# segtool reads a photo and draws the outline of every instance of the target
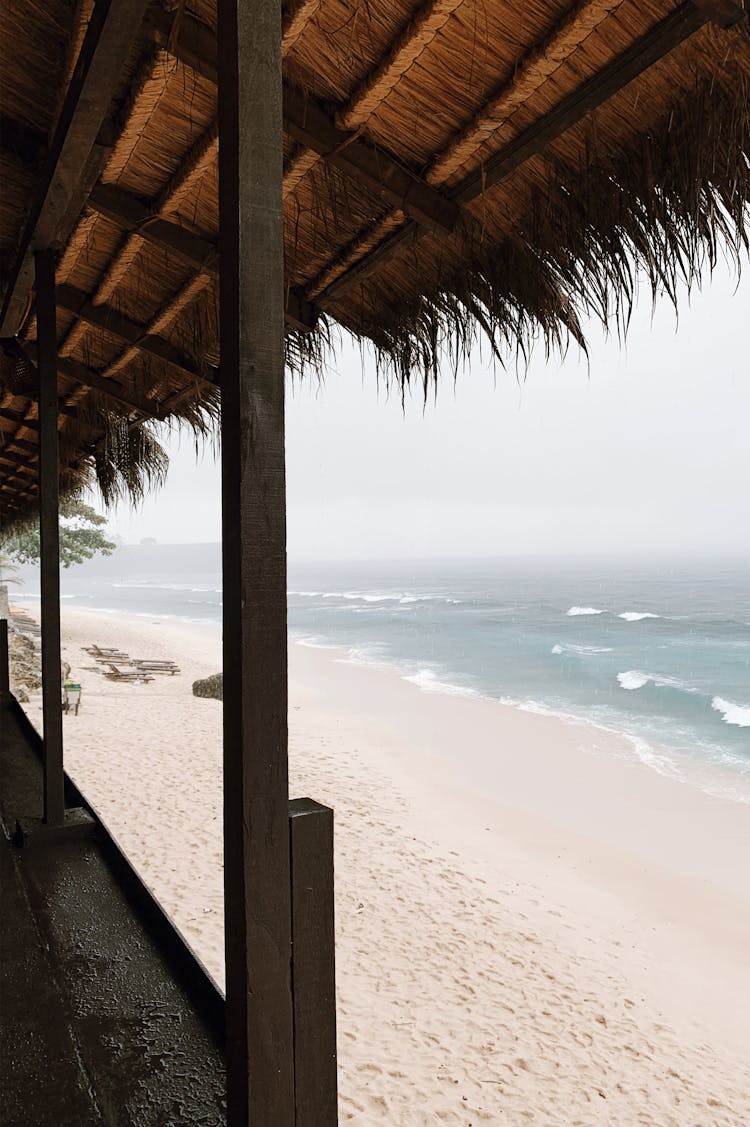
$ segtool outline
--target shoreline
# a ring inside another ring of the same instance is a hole
[[[568,1125],[574,1108],[581,1122],[594,1123],[605,1096],[609,1122],[736,1124],[750,1114],[750,1071],[744,1058],[750,1022],[736,1000],[750,992],[750,894],[746,864],[750,834],[748,807],[706,795],[646,768],[612,737],[575,724],[490,701],[422,691],[395,671],[354,664],[340,652],[292,644],[290,651],[290,792],[332,805],[336,813],[336,888],[341,1118],[359,1123],[516,1122],[530,1108],[542,1123]],[[134,617],[62,607],[65,653],[84,685],[81,714],[65,718],[66,764],[216,980],[223,975],[221,817],[221,704],[191,696],[191,681],[221,668],[220,629],[146,615]],[[179,660],[183,673],[137,687],[106,682],[79,647],[92,641]]]
[[[582,727],[587,734],[586,740],[594,747],[602,737],[610,753],[636,760],[646,769],[683,786],[696,789],[708,796],[735,804],[750,806],[750,771],[739,771],[714,761],[689,760],[673,748],[654,742],[653,737],[627,732],[585,715],[567,711],[535,701],[491,696],[477,689],[455,685],[431,674],[427,684],[423,679],[424,669],[412,670],[419,663],[355,656],[358,651],[325,641],[311,640],[307,634],[289,632],[288,647],[308,648],[333,655],[334,661],[361,666],[365,669],[391,674],[413,684],[429,697],[443,695],[479,701],[527,714],[544,716],[567,726]],[[125,611],[118,608],[84,607],[77,605],[71,612],[119,618],[125,621],[158,619],[171,627],[221,632],[221,623],[207,619],[140,611]],[[38,618],[40,596],[14,593],[14,597],[31,604]],[[61,599],[75,598],[62,594]]]

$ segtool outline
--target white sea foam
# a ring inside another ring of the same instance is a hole
[[[403,680],[417,685],[422,691],[457,696],[477,698],[481,695],[475,690],[468,687],[461,686],[440,680],[433,669],[423,668],[412,674],[403,676]]]
[[[618,615],[619,618],[629,622],[634,622],[646,619],[657,619],[661,616],[650,612],[623,612]]]
[[[293,638],[294,643],[301,646],[317,649],[336,649],[337,647],[326,642],[322,639],[316,636],[302,636]]]
[[[637,690],[649,683],[652,679],[649,675],[636,670],[624,671],[618,674],[618,681],[623,689],[630,690]]]
[[[321,597],[325,599],[339,599],[351,602],[364,602],[369,604],[386,603],[390,602],[405,605],[421,602],[435,601],[450,604],[459,604],[461,600],[433,594],[418,595],[398,592],[390,593],[377,593],[353,591],[346,591],[326,592],[322,594],[318,592],[290,591],[288,594],[305,595],[312,597]]]
[[[350,601],[363,601],[367,603],[376,603],[390,601],[398,602],[401,597],[399,594],[382,594],[364,593],[352,591],[346,592],[327,592],[322,594],[322,598],[327,599],[342,599]]]
[[[648,743],[639,737],[627,735],[627,739],[633,747],[639,759],[647,766],[668,777],[677,778],[682,778],[682,774],[673,760],[666,755],[657,753]]]
[[[605,653],[612,652],[612,647],[604,647],[581,645],[570,643],[565,644],[557,644],[553,647],[551,652],[556,655],[568,653],[584,656],[594,656]]]
[[[605,612],[600,609],[592,607],[587,607],[573,606],[566,612],[568,616],[572,617],[583,616],[591,616],[603,614]]]
[[[398,599],[400,604],[408,604],[418,602],[432,602],[432,601],[455,605],[460,604],[461,600],[440,595],[431,594],[417,595],[405,594]]]
[[[658,687],[669,687],[685,693],[695,694],[700,691],[693,686],[679,679],[665,675],[643,673],[637,670],[630,670],[618,674],[618,681],[623,689],[632,690],[637,690],[650,683]]]
[[[712,701],[712,708],[716,711],[722,714],[724,722],[732,726],[745,727],[750,727],[750,707],[734,703],[718,696],[715,696]]]
[[[371,667],[375,666],[382,667],[386,664],[385,659],[387,652],[387,648],[379,644],[374,644],[369,646],[358,648],[353,647],[348,649],[345,656],[334,659],[336,663]]]
[[[316,591],[296,590],[289,590],[287,594],[291,596],[306,597],[319,597],[321,593]]]

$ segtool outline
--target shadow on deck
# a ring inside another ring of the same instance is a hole
[[[36,735],[18,705],[0,713],[0,1073],[3,1127],[112,1125],[134,1127],[225,1124],[226,1120],[222,997],[100,823],[92,837],[19,849],[10,843],[17,818],[41,814],[41,772]],[[66,797],[71,805],[86,804],[68,780]]]

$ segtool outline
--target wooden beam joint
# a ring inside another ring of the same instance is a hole
[[[180,257],[199,273],[204,273],[211,277],[218,277],[219,265],[217,248],[214,242],[178,224],[159,217],[148,203],[114,185],[99,184],[90,195],[88,205],[94,211],[152,244]],[[287,288],[286,320],[288,328],[309,332],[316,327],[319,313],[314,304],[307,300],[300,288]]]
[[[298,141],[364,185],[376,196],[391,206],[400,208],[429,230],[438,227],[452,232],[460,216],[460,207],[419,176],[409,170],[395,157],[381,147],[363,140],[358,134],[341,130],[321,103],[284,82],[283,89],[284,128]],[[148,17],[152,37],[159,46],[214,83],[218,80],[216,39],[208,26],[185,14],[176,15],[154,7]]]

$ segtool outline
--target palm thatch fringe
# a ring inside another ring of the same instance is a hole
[[[480,336],[485,338],[501,364],[514,354],[523,367],[535,343],[542,340],[545,350],[565,350],[572,339],[585,351],[584,324],[591,316],[624,334],[631,316],[639,276],[645,279],[654,297],[664,292],[676,307],[680,285],[691,286],[715,266],[722,250],[738,270],[750,244],[750,91],[744,75],[737,73],[730,87],[704,82],[691,98],[615,158],[603,164],[599,153],[595,170],[590,154],[574,166],[561,163],[551,167],[551,185],[534,195],[527,224],[498,245],[475,245],[460,265],[445,269],[439,286],[410,300],[384,277],[362,284],[356,323],[374,343],[380,376],[406,387],[417,377],[426,393],[447,361],[454,374]]]

